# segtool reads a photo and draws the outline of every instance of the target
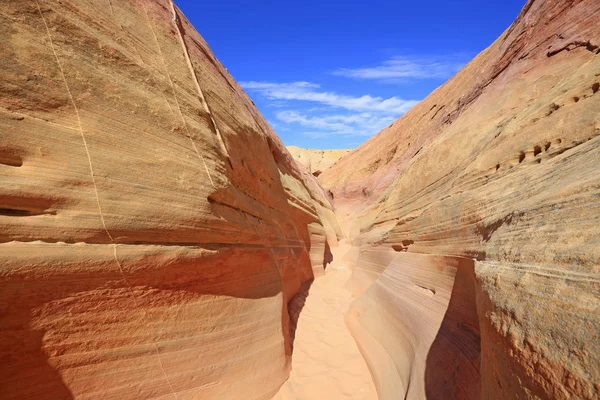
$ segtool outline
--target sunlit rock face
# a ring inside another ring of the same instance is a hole
[[[0,3],[0,240],[0,397],[4,399],[154,399],[232,398],[269,399],[288,376],[291,353],[287,304],[303,283],[321,273],[339,233],[329,200],[310,173],[300,169],[247,97],[179,10],[169,0],[48,1],[17,0]]]
[[[458,398],[510,399],[515,398],[595,399],[600,396],[600,15],[599,1],[529,1],[513,25],[453,78],[395,122],[318,177],[324,188],[331,191],[342,215],[354,222],[355,244],[361,253],[349,285],[358,297],[348,315],[348,323],[372,371],[381,399]]]
[[[324,153],[296,153],[297,163],[199,35],[170,0],[13,0],[0,3],[0,351],[0,399],[189,399],[270,399],[289,376],[292,342],[288,302],[312,279],[322,275],[338,239],[345,234],[354,241],[343,261],[355,266],[347,285],[356,297],[344,319],[369,367],[380,399],[514,399],[518,398],[593,399],[600,397],[600,5],[594,0],[530,0],[512,26],[456,76],[375,137],[336,162]]]
[[[350,153],[353,150],[319,150],[302,148],[295,146],[285,146],[295,160],[302,166],[308,169],[308,171],[317,177],[324,171],[333,165],[342,157]]]

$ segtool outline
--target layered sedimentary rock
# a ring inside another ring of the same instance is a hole
[[[502,399],[515,398],[594,399],[600,396],[600,17],[599,1],[529,1],[515,22],[494,43],[445,84],[387,128],[319,176],[322,186],[333,193],[336,203],[355,224],[355,246],[360,247],[360,258],[349,284],[358,296],[348,315],[348,323],[374,375],[380,398],[469,398]]]
[[[287,304],[303,283],[322,273],[329,245],[334,245],[339,231],[328,199],[310,174],[299,169],[276,136],[180,11],[169,0],[19,1],[0,4],[0,218],[0,398],[7,399],[121,398],[125,399],[174,398],[228,398],[269,399],[288,376],[291,350]]]
[[[294,146],[285,146],[295,160],[300,164],[308,169],[310,173],[317,177],[324,171],[336,163],[339,159],[352,151],[353,150],[323,150],[307,149]]]

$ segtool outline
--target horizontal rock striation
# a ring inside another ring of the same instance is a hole
[[[600,3],[592,1],[529,1],[513,25],[453,78],[388,127],[318,177],[324,187],[332,192],[337,205],[354,221],[355,245],[362,250],[350,284],[358,298],[348,315],[348,323],[369,364],[382,399],[461,398],[507,399],[512,398],[594,399],[600,396],[600,117]]]
[[[0,4],[0,189],[0,395],[4,399],[64,399],[68,398],[173,399],[223,398],[270,399],[289,374],[291,350],[287,304],[303,284],[321,273],[340,232],[328,198],[310,174],[298,168],[284,146],[181,12],[169,1],[130,0],[86,1],[16,0]]]

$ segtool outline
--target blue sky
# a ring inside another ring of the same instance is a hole
[[[240,1],[236,0],[220,1],[174,0],[207,41],[215,54],[250,96],[285,144],[317,149],[354,148],[389,124],[443,83],[478,53],[491,44],[512,22],[525,4],[525,0],[506,0],[352,1]]]

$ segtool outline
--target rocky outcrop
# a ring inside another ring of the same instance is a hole
[[[348,314],[348,323],[372,371],[381,399],[466,398],[502,399],[516,398],[591,399],[600,397],[600,121],[598,111],[600,107],[600,3],[592,1],[529,1],[513,25],[452,79],[395,122],[318,177],[323,186],[331,193],[356,234],[354,243],[361,253],[350,284],[358,298]]]
[[[317,177],[324,171],[336,163],[341,158],[353,150],[318,150],[301,148],[296,146],[287,146],[287,149],[295,160],[300,164],[308,169],[310,173]]]
[[[355,240],[343,259],[356,265],[346,286],[357,296],[344,318],[372,374],[380,399],[459,398],[509,399],[516,398],[596,399],[600,396],[600,125],[600,3],[589,0],[530,0],[511,28],[452,79],[371,140],[327,169],[302,152],[297,157],[309,170],[299,166],[196,31],[170,0],[108,0],[102,3],[79,0],[16,0],[0,4],[0,205],[0,398],[5,399],[121,398],[125,399],[272,398],[289,375],[293,336],[324,316],[339,335],[330,337],[322,359],[336,353],[345,331],[337,318],[349,300],[341,286],[347,266],[338,264],[314,289],[306,324],[296,321],[310,281],[323,273],[343,232]],[[354,350],[348,366],[328,359],[327,369],[341,368],[334,383],[365,369]],[[300,357],[298,375],[323,380],[308,361]],[[294,379],[278,395],[301,393]],[[354,387],[371,386],[362,371]],[[307,330],[315,343],[324,332]],[[332,281],[337,292],[329,294],[324,283]],[[318,351],[304,345],[305,356]]]
[[[17,0],[0,4],[0,183],[0,355],[0,396],[4,399],[112,398],[131,399],[170,398],[228,398],[269,399],[288,376],[291,352],[287,303],[305,282],[322,273],[328,248],[335,245],[339,231],[328,199],[310,174],[300,170],[275,134],[179,10],[169,0],[31,1]]]

